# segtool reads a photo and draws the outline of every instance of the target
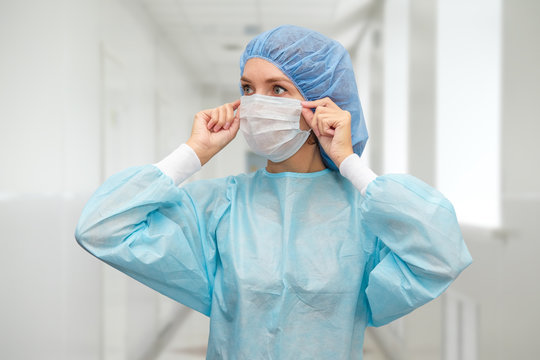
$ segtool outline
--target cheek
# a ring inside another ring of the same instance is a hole
[[[303,115],[301,114],[299,123],[301,131],[302,130],[311,130],[310,126],[307,123]],[[296,92],[292,97],[302,101],[306,100],[304,98],[296,88],[295,90]]]
[[[302,95],[298,90],[299,89],[294,88],[289,90],[289,96],[298,100],[304,101],[305,99]]]
[[[301,115],[300,120],[300,129],[303,130],[310,130],[310,128],[306,121],[307,120],[305,120],[303,115]]]

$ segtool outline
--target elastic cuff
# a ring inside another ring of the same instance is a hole
[[[174,183],[178,185],[187,179],[196,172],[201,169],[201,162],[193,149],[186,144],[182,144],[175,150],[161,161],[155,164],[163,173],[173,179]]]
[[[374,180],[377,176],[371,169],[367,167],[357,154],[352,154],[345,158],[342,162],[339,168],[341,175],[348,179],[361,193],[363,195],[365,195],[366,189],[370,182]]]

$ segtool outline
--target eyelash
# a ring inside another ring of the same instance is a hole
[[[277,95],[281,95],[288,91],[287,90],[287,89],[283,87],[278,85],[274,85],[272,89],[274,94]],[[246,84],[247,85],[242,85],[242,88],[244,95],[249,95],[251,90],[252,92],[251,86]],[[278,93],[277,94],[276,89],[278,89],[283,92]]]

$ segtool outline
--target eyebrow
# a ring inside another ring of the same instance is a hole
[[[284,81],[293,84],[291,80],[285,77],[272,77],[274,78],[269,78],[264,81],[267,83],[271,83],[275,82]],[[240,80],[246,82],[251,82],[249,79],[243,76],[242,76]]]

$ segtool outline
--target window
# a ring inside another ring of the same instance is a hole
[[[473,2],[463,0],[440,0],[438,6],[437,65],[437,76],[436,171],[437,187],[447,196],[454,205],[460,222],[476,226],[495,227],[500,225],[500,132],[501,44],[501,0],[481,0]]]

